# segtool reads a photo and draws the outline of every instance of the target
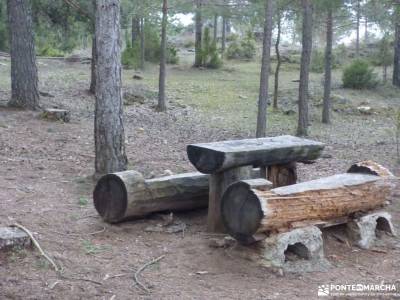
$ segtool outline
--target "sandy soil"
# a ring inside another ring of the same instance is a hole
[[[0,227],[18,222],[30,229],[45,250],[63,269],[63,277],[58,275],[36,250],[22,249],[0,254],[0,299],[317,299],[317,285],[328,283],[399,283],[400,255],[400,239],[387,237],[377,245],[379,252],[364,250],[344,244],[331,236],[325,235],[326,254],[333,267],[328,272],[279,275],[248,260],[230,255],[232,249],[212,248],[208,245],[215,236],[206,233],[206,210],[175,214],[174,218],[186,224],[186,232],[173,234],[145,232],[144,228],[164,222],[160,214],[145,219],[116,225],[105,224],[98,216],[91,202],[91,194],[94,184],[91,178],[94,163],[93,146],[93,97],[86,93],[87,81],[69,87],[51,88],[54,98],[42,97],[43,107],[64,107],[72,110],[72,122],[67,124],[49,122],[38,118],[39,114],[0,107]],[[147,176],[162,174],[166,168],[176,173],[192,169],[186,158],[185,147],[188,143],[245,137],[247,132],[233,132],[211,127],[195,109],[174,104],[169,113],[155,113],[150,102],[140,105],[126,106],[127,152],[131,168],[141,171]],[[305,180],[344,171],[350,164],[361,159],[374,159],[398,174],[393,140],[379,134],[389,119],[383,115],[344,118],[329,129],[329,134],[319,134],[311,137],[327,143],[328,158],[321,159],[312,165],[300,165],[299,178]],[[134,282],[133,274],[144,264],[163,255],[163,259],[143,271],[140,278],[151,292],[147,293]],[[390,208],[396,227],[400,222],[400,191],[395,194]],[[2,90],[0,94],[0,102],[4,104],[9,97],[9,90]],[[50,79],[45,87],[50,90]]]

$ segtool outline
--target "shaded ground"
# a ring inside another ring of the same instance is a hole
[[[174,216],[187,225],[184,234],[151,233],[143,231],[146,227],[164,222],[160,215],[141,220],[112,226],[104,223],[97,215],[91,203],[93,163],[93,97],[87,94],[89,66],[50,61],[40,63],[41,90],[53,94],[54,98],[42,97],[43,106],[66,108],[72,110],[72,122],[68,124],[52,123],[39,119],[37,113],[0,108],[0,226],[18,222],[32,230],[44,249],[63,267],[65,278],[60,278],[40,256],[37,251],[20,250],[0,256],[0,299],[263,299],[316,299],[318,285],[326,283],[377,283],[399,281],[400,240],[387,237],[378,246],[381,252],[368,251],[349,246],[331,237],[326,238],[326,253],[333,266],[329,273],[288,274],[282,277],[247,260],[232,256],[229,249],[210,249],[209,242],[214,236],[206,234],[206,211],[198,211],[179,214]],[[185,66],[170,69],[169,96],[174,100],[168,113],[157,113],[153,111],[156,73],[152,67],[144,73],[144,80],[140,82],[130,79],[134,71],[124,71],[125,91],[141,92],[147,99],[145,103],[126,106],[127,153],[131,167],[149,176],[160,175],[167,169],[176,173],[192,169],[186,158],[185,147],[189,143],[251,136],[254,123],[258,69],[255,63],[239,63],[217,72],[190,70]],[[300,165],[300,179],[304,180],[345,171],[351,163],[364,159],[373,159],[385,165],[397,174],[393,114],[391,110],[400,99],[386,96],[387,90],[359,94],[337,88],[336,93],[348,98],[357,104],[366,100],[380,107],[379,114],[367,115],[335,113],[333,126],[326,126],[319,123],[319,106],[313,106],[311,138],[328,143],[325,158],[312,165]],[[270,135],[294,133],[296,116],[277,112],[270,117]],[[150,295],[134,285],[133,273],[145,263],[162,255],[166,257],[142,272],[142,281],[152,290]],[[284,93],[282,97],[292,99],[296,88],[296,72],[283,73]],[[8,67],[0,66],[0,103],[4,104],[9,97]],[[395,196],[391,210],[396,226],[400,222],[399,192]],[[312,83],[316,103],[321,79],[315,74]]]

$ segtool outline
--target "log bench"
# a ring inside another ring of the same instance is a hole
[[[195,166],[197,170],[203,173],[210,174],[209,186],[208,230],[212,232],[221,232],[225,230],[221,218],[221,199],[223,194],[230,184],[245,179],[249,179],[252,167],[259,167],[262,169],[268,168],[268,178],[272,183],[274,187],[290,185],[296,183],[297,179],[296,166],[296,162],[309,161],[313,161],[319,157],[324,147],[322,143],[306,139],[287,135],[283,136],[253,139],[246,139],[197,144],[187,145],[187,151],[188,157],[191,163]]]

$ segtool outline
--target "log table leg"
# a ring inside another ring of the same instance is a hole
[[[296,184],[297,180],[297,170],[296,163],[292,162],[287,164],[273,165],[268,167],[268,175],[267,179],[273,183],[273,188]]]
[[[221,215],[221,200],[224,193],[228,186],[233,183],[245,179],[251,179],[251,174],[252,168],[250,165],[245,167],[240,167],[229,169],[219,173],[212,174],[210,177],[209,197],[208,220],[208,231],[213,232],[224,232],[225,230],[222,222]]]

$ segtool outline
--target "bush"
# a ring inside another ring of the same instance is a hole
[[[253,59],[256,53],[256,47],[255,40],[252,38],[248,36],[243,40],[239,42],[240,41],[235,41],[231,43],[228,47],[226,55],[228,59]]]
[[[39,56],[52,57],[62,57],[66,54],[64,52],[49,45],[43,47],[39,49],[38,49],[37,53]]]
[[[140,63],[140,49],[136,43],[135,42],[135,47],[130,47],[129,43],[128,45],[122,53],[121,62],[123,66],[127,69],[138,68]]]
[[[312,54],[311,58],[310,71],[316,73],[323,73],[324,71],[324,58],[325,60],[324,53],[321,51],[313,51]]]
[[[166,60],[167,64],[178,64],[179,62],[178,49],[173,45],[168,44],[167,47]]]
[[[218,53],[216,43],[211,41],[209,28],[207,27],[204,32],[204,38],[202,52],[202,62],[203,66],[208,67],[206,68],[216,69],[220,68],[223,64],[223,63]]]
[[[370,88],[374,88],[378,84],[377,75],[373,72],[373,68],[369,66],[367,62],[363,60],[357,59],[350,65],[344,69],[342,78],[344,87],[346,88],[361,89]]]

